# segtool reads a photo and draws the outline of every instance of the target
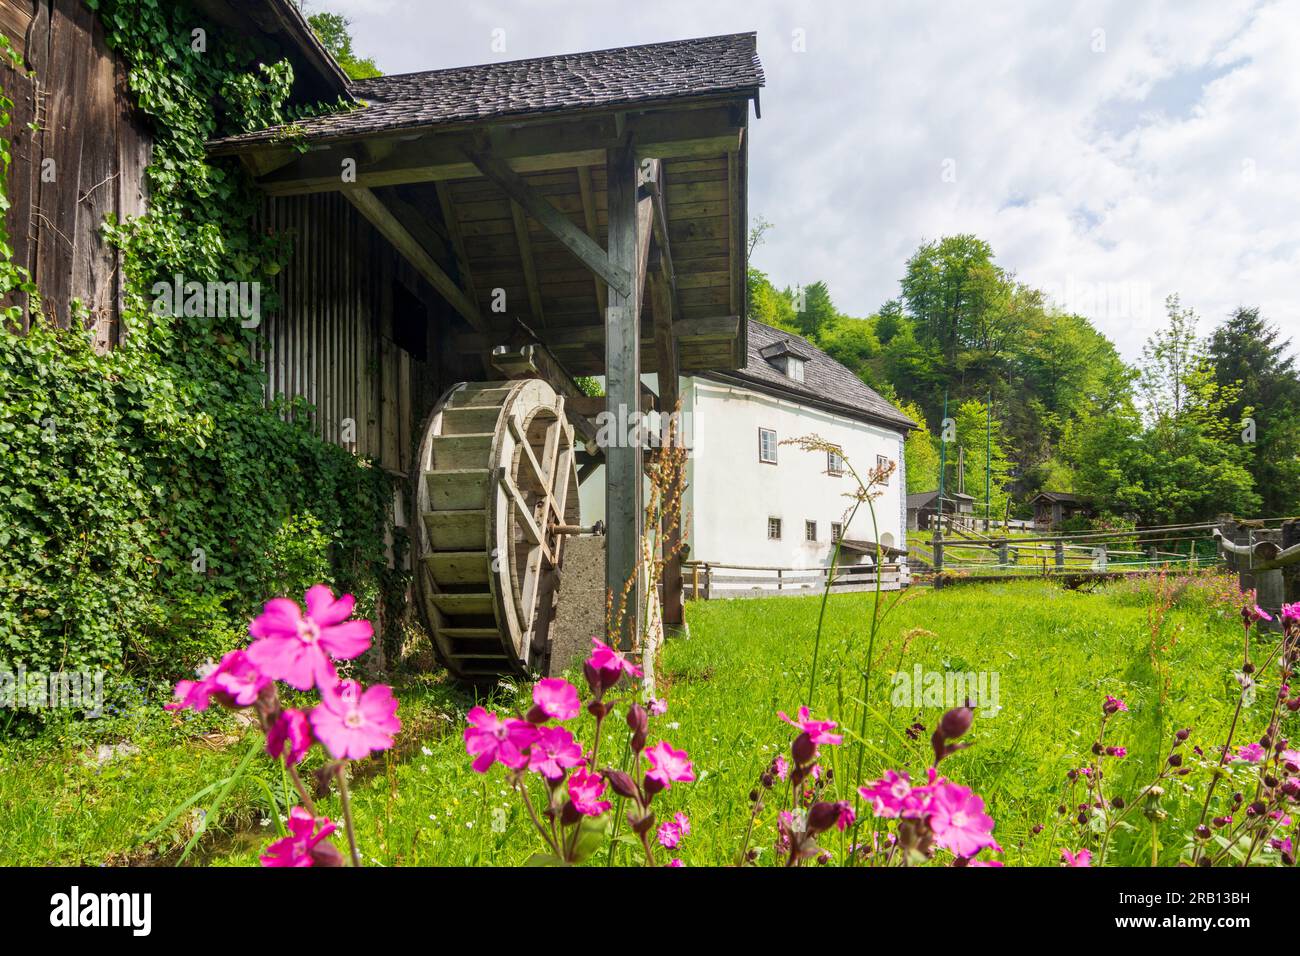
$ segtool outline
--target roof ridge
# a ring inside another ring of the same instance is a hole
[[[589,50],[543,55],[512,60],[502,60],[389,74],[352,81],[352,88],[356,89],[367,84],[377,84],[387,80],[407,80],[417,77],[480,69],[516,66],[529,63],[553,61],[609,53],[617,53],[669,46],[677,46],[744,37],[757,38],[757,31],[745,31],[733,33],[719,34],[704,37],[693,37]],[[760,83],[765,79],[760,75]]]

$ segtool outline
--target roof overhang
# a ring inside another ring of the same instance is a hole
[[[784,388],[772,383],[755,379],[737,372],[715,369],[695,373],[699,377],[741,387],[806,406],[850,418],[904,435],[916,428],[915,424],[891,419],[854,406],[817,396],[792,388]]]
[[[551,350],[571,375],[600,374],[604,371],[604,277],[574,275],[585,263],[564,253],[575,248],[497,179],[485,174],[481,157],[489,156],[597,244],[605,244],[605,165],[610,151],[630,146],[637,162],[655,161],[658,182],[645,185],[657,208],[655,259],[671,247],[667,268],[675,305],[671,322],[682,371],[743,367],[746,354],[746,260],[748,109],[756,89],[732,94],[539,113],[295,143],[291,128],[278,140],[254,142],[222,141],[211,144],[210,155],[238,157],[269,197],[331,192],[375,195],[383,205],[407,204],[439,235],[448,254],[441,266],[484,321],[458,340],[462,350],[482,352],[510,340],[522,328]],[[493,310],[492,293],[501,288],[518,291],[504,314]],[[643,339],[652,340],[654,321],[642,321]],[[457,296],[437,288],[464,315]],[[653,349],[642,368],[657,371]]]

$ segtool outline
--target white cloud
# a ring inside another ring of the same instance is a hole
[[[971,231],[992,243],[1001,263],[1032,284],[1050,288],[1144,292],[1146,309],[1096,307],[1089,315],[1132,358],[1161,316],[1164,295],[1174,291],[1202,314],[1204,331],[1238,304],[1259,305],[1270,319],[1300,339],[1300,70],[1300,1],[1214,0],[1142,3],[1115,0],[1068,7],[1053,3],[960,4],[944,0],[863,4],[846,0],[761,5],[733,0],[662,0],[652,6],[629,2],[479,2],[462,8],[413,0],[316,0],[353,19],[356,48],[390,73],[754,29],[769,82],[762,95],[763,118],[751,124],[750,211],[776,224],[754,261],[780,284],[825,279],[842,310],[865,316],[895,294],[905,258],[924,240]],[[791,50],[791,30],[806,30],[807,53]],[[506,54],[489,48],[495,27],[506,30]],[[940,179],[945,159],[956,161],[957,182]]]

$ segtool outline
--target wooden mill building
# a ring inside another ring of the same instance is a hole
[[[599,413],[677,407],[679,374],[744,367],[749,349],[745,325],[748,126],[764,81],[752,32],[351,81],[341,73],[290,0],[193,0],[201,16],[250,40],[263,62],[291,60],[295,103],[346,101],[350,108],[209,143],[210,157],[241,162],[265,196],[257,228],[290,236],[293,256],[276,278],[278,307],[261,318],[259,358],[267,374],[266,397],[303,397],[315,407],[319,433],[411,482],[397,520],[426,506],[419,456],[430,447],[481,448],[483,462],[449,469],[470,488],[506,440],[540,478],[605,465],[607,584],[616,591],[638,577],[644,460],[641,446],[597,447]],[[8,217],[19,263],[30,266],[50,310],[65,324],[72,298],[88,305],[101,348],[119,341],[120,268],[97,230],[105,214],[132,215],[148,207],[141,174],[149,159],[149,131],[124,92],[125,65],[106,47],[99,18],[76,0],[0,0],[0,21],[37,71],[33,78],[7,72],[18,127],[40,120],[15,138],[16,202]],[[556,481],[533,488],[503,476],[509,518],[496,530],[531,539],[519,580],[535,588],[537,568],[559,558],[552,532],[573,518]],[[433,582],[437,618],[463,639],[488,634],[480,599],[467,580],[484,572],[448,531],[451,551],[431,563],[454,582]],[[516,433],[496,443],[469,425],[487,420],[481,405],[506,408],[523,394],[505,386],[516,380],[544,381],[558,398],[544,436]],[[81,167],[48,185],[37,180],[41,158],[54,148],[82,157]],[[574,377],[604,375],[606,396],[593,400],[578,390]],[[631,592],[629,630],[643,604],[640,584]],[[680,588],[670,574],[665,598],[670,617]],[[79,108],[50,86],[83,92]],[[656,396],[641,383],[653,371],[662,384]],[[451,399],[449,389],[466,381],[476,390]],[[66,84],[52,62],[70,64]]]

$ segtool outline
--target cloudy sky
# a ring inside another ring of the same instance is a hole
[[[991,243],[1002,266],[1094,320],[1131,360],[1162,317],[1164,297],[1173,291],[1200,313],[1203,332],[1239,304],[1258,305],[1269,318],[1300,341],[1300,0],[1120,0],[971,3],[948,0],[769,2],[762,0],[477,0],[466,4],[429,0],[308,0],[308,10],[332,9],[351,18],[358,51],[394,73],[756,29],[766,78],[761,119],[751,123],[750,212],[775,224],[754,262],[780,285],[826,280],[841,311],[862,317],[896,294],[905,260],[923,240],[971,231]],[[495,29],[505,30],[506,53],[491,50]]]

